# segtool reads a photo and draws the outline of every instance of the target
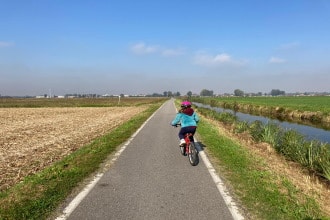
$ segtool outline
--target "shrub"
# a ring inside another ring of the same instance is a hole
[[[262,141],[266,142],[274,146],[277,142],[280,130],[280,128],[277,124],[269,122],[270,123],[265,124],[261,130],[261,134]]]
[[[217,118],[222,122],[226,124],[233,124],[236,120],[237,122],[237,116],[236,116],[233,114],[228,112],[224,112],[220,114],[218,114]]]
[[[244,121],[237,121],[239,122],[235,123],[235,125],[234,129],[235,133],[242,133],[248,130],[249,129],[249,125],[248,122]]]
[[[262,136],[263,124],[261,121],[257,120],[252,123],[251,123],[249,127],[249,131],[251,135],[255,141],[260,142],[262,140]]]
[[[330,180],[330,145],[328,144],[321,144],[318,149],[319,149],[319,157],[317,158],[315,163],[316,169],[322,176],[329,180]]]
[[[283,134],[283,136],[277,144],[275,148],[276,148],[276,150],[284,155],[290,159],[296,161],[299,156],[297,156],[302,154],[302,152],[301,152],[304,141],[304,137],[300,134],[297,132],[293,130],[289,130]]]

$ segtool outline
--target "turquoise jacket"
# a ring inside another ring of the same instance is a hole
[[[181,123],[181,127],[197,126],[199,119],[198,115],[193,111],[194,110],[190,108],[186,110],[188,111],[182,112],[178,112],[175,118],[171,123],[171,125],[175,126],[176,124]]]

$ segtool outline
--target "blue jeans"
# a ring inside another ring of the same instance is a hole
[[[184,135],[187,133],[192,133],[194,135],[196,131],[196,128],[198,127],[194,126],[191,126],[187,127],[181,127],[181,128],[178,135],[180,139],[184,139]]]

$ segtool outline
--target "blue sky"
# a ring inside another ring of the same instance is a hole
[[[247,92],[258,92],[267,93],[274,89],[278,89],[288,92],[330,92],[330,0],[207,0],[203,1],[189,0],[141,0],[137,1],[119,0],[0,0],[0,95],[42,95],[51,92],[57,96],[72,93],[122,94],[139,94],[162,93],[166,90],[185,94],[189,91],[199,94],[202,89],[213,90],[215,94],[232,93],[236,88]]]

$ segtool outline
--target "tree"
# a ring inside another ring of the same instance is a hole
[[[278,89],[272,89],[270,93],[272,96],[285,95],[285,91],[282,91]]]
[[[163,95],[158,93],[154,93],[151,95],[149,96],[156,97],[162,97]]]
[[[240,97],[244,96],[244,92],[243,91],[239,89],[235,89],[234,92],[235,97],[236,96],[240,96]]]
[[[188,97],[191,97],[192,96],[192,92],[190,91],[188,91],[187,94]]]
[[[213,90],[210,90],[204,89],[200,92],[200,96],[213,96]]]
[[[172,97],[173,96],[173,92],[169,91],[164,91],[163,94],[164,97]]]

